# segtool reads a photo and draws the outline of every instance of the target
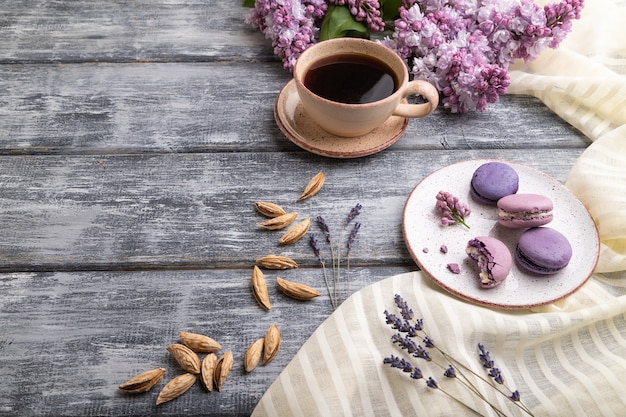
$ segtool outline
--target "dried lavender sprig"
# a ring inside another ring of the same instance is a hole
[[[386,323],[392,325],[392,328],[400,331],[401,332],[406,333],[412,337],[416,337],[418,335],[419,329],[412,325],[409,320],[404,320],[400,318],[394,314],[389,313],[386,309],[384,313],[386,316]]]
[[[417,358],[423,359],[427,361],[431,361],[432,359],[429,352],[425,348],[418,344],[409,336],[403,336],[399,333],[391,337],[393,343],[398,345],[401,349],[406,350],[411,355]]]
[[[347,216],[345,220],[343,225],[344,229],[359,215],[362,208],[362,205],[358,202],[351,210]]]
[[[511,400],[527,413],[532,415],[530,410],[521,400],[521,396],[518,390],[514,390],[508,387],[504,383],[504,378],[499,368],[496,367],[494,361],[491,359],[489,351],[487,351],[483,344],[479,343],[477,345],[479,355],[479,359],[485,369],[489,369],[488,375],[497,383],[506,387],[511,394],[507,397]]]
[[[403,372],[410,373],[410,377],[414,379],[420,379],[424,377],[419,367],[414,367],[411,363],[402,358],[397,357],[393,355],[389,356],[391,357],[384,358],[383,363],[388,364],[392,367],[402,369]]]
[[[324,233],[327,241],[332,245],[332,237],[329,226],[328,225],[322,216],[317,216],[316,221]]]
[[[323,232],[329,245],[331,253],[332,264],[333,278],[333,290],[331,294],[329,294],[331,298],[331,302],[333,303],[333,309],[335,309],[338,304],[337,299],[337,287],[339,268],[337,258],[334,251],[333,240],[329,225],[322,216],[317,216],[316,221],[318,225]]]
[[[451,365],[445,366],[433,360],[428,352],[423,347],[418,345],[409,337],[397,334],[392,337],[392,341],[398,344],[402,349],[406,349],[408,353],[415,357],[424,359],[435,364],[444,370],[444,375],[448,378],[456,378],[459,382],[476,395],[495,411],[501,417],[506,415],[492,403],[464,376],[461,378],[457,378],[456,369]],[[404,359],[396,358],[396,364],[392,367],[405,368],[404,372],[411,372],[412,368],[412,364]],[[429,387],[434,389],[439,387],[435,379],[430,376],[426,382]],[[466,404],[458,399],[454,398],[457,402],[478,414],[478,413]],[[446,395],[450,395],[445,390],[441,389]]]
[[[348,296],[350,293],[350,255],[356,238],[362,223],[355,223],[349,235],[346,243],[347,271],[347,278],[345,286],[346,288],[342,290],[341,285],[341,262],[343,235],[347,226],[359,215],[362,208],[361,204],[357,204],[346,217],[338,240],[334,239],[328,224],[322,216],[317,216],[316,221],[330,247],[330,253],[332,261],[332,290],[330,283],[327,285],[334,310],[342,301],[342,294],[345,290]],[[320,255],[319,243],[314,249],[319,259]]]
[[[356,222],[353,227],[348,238],[346,255],[347,259],[347,293],[349,296],[351,292],[350,289],[350,282],[351,284],[350,275],[350,255],[352,247],[357,236],[361,226],[361,222]]]
[[[502,395],[506,395],[497,387],[491,384],[489,380],[486,379],[458,360],[434,344],[430,338],[428,336],[424,337],[431,340],[431,347],[438,351],[443,357],[456,365],[454,375],[460,383],[461,383],[481,399],[488,405],[499,415],[506,416],[506,413],[496,407],[471,381],[465,371],[492,387],[494,390]],[[531,415],[533,415],[530,412],[522,407],[519,407],[524,411]]]
[[[444,373],[444,376],[448,378],[456,378],[456,372],[455,368],[451,365],[449,365],[446,369]]]
[[[310,238],[310,243],[316,256],[321,264],[323,269],[323,274],[325,283],[329,296],[333,310],[337,309],[336,308],[335,301],[332,296],[327,275],[326,264],[325,260],[321,254],[321,250],[320,249],[319,244],[315,235],[311,233]]]
[[[399,345],[402,349],[406,349],[408,353],[415,357],[421,358],[430,361],[432,360],[428,352],[423,347],[418,345],[409,337],[398,334],[392,336],[392,340]],[[392,365],[392,367],[401,369],[406,373],[411,373],[411,378],[415,379],[419,379],[423,377],[421,370],[413,365],[405,359],[393,355],[384,359],[383,363]],[[459,378],[459,382],[461,383],[477,395],[494,409],[498,414],[503,415],[501,411],[492,404],[474,387],[467,381]],[[433,362],[437,365],[445,369],[444,375],[449,378],[456,377],[455,369],[450,365],[446,368],[440,364]],[[431,388],[439,388],[436,381],[430,376],[425,383]],[[475,412],[473,409],[457,399],[457,401],[461,404]],[[447,394],[444,390],[441,391]]]
[[[452,395],[442,388],[439,385],[435,379],[430,376],[426,381],[427,386],[432,389],[436,389],[440,391],[451,399],[463,406],[477,415],[482,416],[482,414],[465,403],[455,396]]]
[[[337,286],[339,285],[340,277],[341,255],[341,242],[346,228],[360,213],[362,206],[360,203],[357,203],[350,211],[345,220],[342,228],[339,241],[337,243],[337,272],[336,276],[337,282]],[[341,298],[341,294],[339,291],[339,303],[342,302]]]
[[[401,312],[402,317],[406,320],[412,320],[414,316],[414,312],[413,311],[409,306],[407,302],[398,294],[396,294],[394,298],[395,303],[400,310]]]
[[[391,337],[392,342],[414,357],[423,359],[429,362],[431,362],[443,369],[444,369],[444,375],[448,378],[456,378],[457,376],[456,369],[449,363],[447,367],[432,358],[429,352],[423,347],[417,344],[409,334],[403,336],[399,333]],[[457,378],[459,382],[485,402],[496,412],[500,414],[502,412],[490,402],[471,382],[466,375],[461,372],[460,373],[461,378]],[[430,337],[426,336],[424,339],[428,342],[428,347],[435,347]]]
[[[311,246],[313,249],[314,253],[318,259],[321,264],[325,266],[325,260],[321,254],[321,251],[316,237],[313,233],[310,236],[310,242]]]
[[[469,379],[462,371],[468,372],[489,385],[502,395],[513,401],[521,410],[532,416],[533,415],[529,408],[520,401],[520,396],[517,390],[508,395],[493,385],[486,379],[436,345],[433,339],[428,335],[424,329],[422,319],[415,319],[415,326],[411,322],[414,316],[414,313],[405,300],[398,293],[394,297],[394,301],[396,305],[400,310],[402,319],[385,310],[386,323],[390,325],[394,329],[407,334],[406,338],[420,336],[426,347],[435,349],[446,359],[456,365],[460,375],[468,383],[463,383],[477,395],[491,406],[497,413],[502,414],[478,389],[471,384]],[[478,344],[479,354],[479,358],[484,367],[489,368],[494,366],[489,354],[482,344]],[[492,375],[493,379],[499,376],[498,380],[504,381],[499,370]],[[396,343],[397,336],[392,336],[392,340]]]
[[[348,238],[347,245],[347,250],[346,255],[349,257],[352,247],[357,236],[361,226],[361,222],[356,222],[354,225],[352,230]]]
[[[429,337],[422,328],[423,337],[422,339],[426,347],[431,348],[437,351],[447,360],[455,364],[456,368],[455,371],[458,371],[459,381],[462,384],[490,406],[494,411],[500,415],[506,415],[502,411],[497,408],[471,381],[466,373],[467,372],[492,387],[499,393],[506,396],[498,387],[491,384],[489,380],[480,375],[463,363],[439,347],[430,336]],[[516,404],[526,412],[531,415],[530,411],[526,408]],[[486,358],[490,355],[486,351]]]

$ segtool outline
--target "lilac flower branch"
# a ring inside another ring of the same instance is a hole
[[[508,70],[515,59],[534,60],[545,48],[556,48],[571,30],[573,20],[579,19],[584,0],[563,0],[540,7],[531,0],[508,1],[492,0],[244,0],[244,5],[252,7],[246,20],[252,27],[260,30],[271,40],[275,55],[279,57],[287,70],[292,70],[299,55],[311,45],[325,39],[349,36],[366,37],[380,42],[397,52],[405,60],[412,76],[431,82],[441,93],[443,107],[454,113],[463,113],[476,110],[483,111],[489,103],[494,103],[506,92],[510,82]]]
[[[460,223],[468,229],[471,227],[465,222],[465,218],[471,214],[471,210],[467,204],[459,200],[459,198],[448,192],[444,191],[440,191],[436,196],[436,204],[435,206],[441,215],[441,224],[445,226],[457,223]]]

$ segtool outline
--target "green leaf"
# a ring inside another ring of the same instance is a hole
[[[346,6],[342,6],[330,5],[324,17],[320,33],[320,41],[342,37],[352,37],[369,38],[369,31],[364,23],[356,21],[354,17]]]
[[[243,7],[255,7],[255,0],[244,0],[243,3]]]
[[[386,21],[395,20],[399,15],[399,8],[403,5],[402,0],[380,0],[381,8],[381,12],[383,20]]]

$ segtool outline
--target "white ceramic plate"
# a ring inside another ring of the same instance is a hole
[[[467,242],[475,236],[493,236],[504,242],[514,256],[517,240],[523,230],[507,229],[497,224],[497,207],[476,203],[470,196],[470,184],[472,175],[477,167],[492,160],[470,160],[448,166],[430,174],[413,189],[406,202],[403,215],[403,233],[406,244],[413,258],[420,268],[444,289],[464,299],[483,305],[501,308],[530,308],[554,302],[570,295],[583,285],[592,274],[599,256],[599,239],[596,227],[590,215],[582,203],[557,180],[532,168],[507,161],[503,161],[515,169],[519,176],[519,193],[531,193],[542,194],[551,198],[554,204],[554,220],[546,225],[559,231],[567,237],[573,249],[573,256],[568,266],[557,274],[544,276],[528,273],[520,269],[515,262],[511,272],[505,281],[497,287],[485,290],[479,286],[476,267],[465,253]],[[439,191],[448,191],[470,206],[472,213],[466,219],[470,230],[459,224],[447,226],[441,226],[439,213],[435,209],[436,196]],[[461,270],[460,274],[454,274],[447,269],[448,263],[457,263]],[[449,251],[445,254],[440,251],[441,245],[446,245]]]

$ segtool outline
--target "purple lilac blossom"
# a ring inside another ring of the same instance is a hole
[[[357,22],[358,21],[363,22],[371,32],[382,32],[385,28],[381,13],[381,6],[378,0],[329,0],[329,3],[332,3],[338,6],[346,6]]]
[[[541,7],[530,0],[403,0],[396,19],[393,23],[393,35],[378,41],[396,51],[406,61],[413,77],[431,82],[441,93],[443,107],[454,113],[463,113],[475,110],[484,111],[487,104],[497,102],[500,95],[505,94],[510,83],[508,68],[515,59],[533,60],[547,47],[556,48],[571,30],[573,20],[580,18],[584,0],[564,0]],[[380,0],[257,0],[245,21],[260,30],[271,40],[275,55],[281,59],[285,68],[291,71],[299,55],[308,47],[318,41],[321,24],[330,4],[346,6],[355,19],[364,23],[371,32],[382,32],[386,23],[382,21]]]
[[[457,223],[460,223],[469,228],[463,219],[471,214],[471,210],[467,204],[459,200],[459,198],[448,192],[440,191],[436,197],[436,208],[441,215],[441,224],[445,226]]]
[[[418,1],[405,1],[398,18],[394,23],[394,32],[391,38],[384,39],[383,43],[394,50],[409,62],[410,70],[415,77],[433,83],[443,95],[443,106],[453,112],[463,113],[474,110],[485,110],[487,104],[496,102],[501,94],[505,93],[510,83],[507,70],[514,59],[534,60],[546,47],[556,48],[570,30],[573,19],[579,19],[584,0],[568,0],[540,7],[530,0],[422,0]]]
[[[265,36],[271,40],[275,55],[283,61],[284,68],[291,71],[297,59],[301,53],[316,41],[316,37],[319,31],[319,22],[323,17],[328,7],[326,0],[256,0],[255,5],[246,18],[246,22],[254,28],[258,28]]]

